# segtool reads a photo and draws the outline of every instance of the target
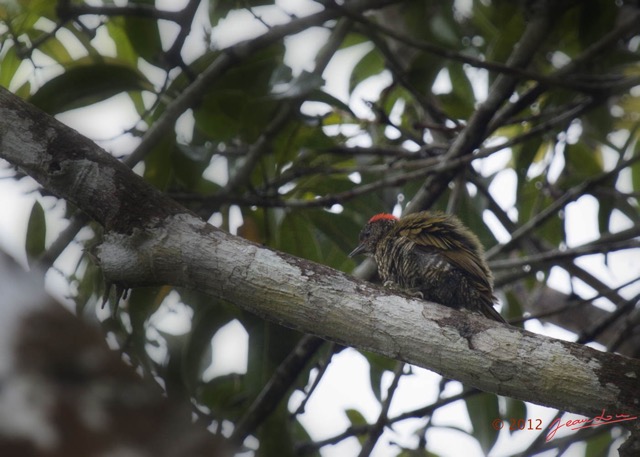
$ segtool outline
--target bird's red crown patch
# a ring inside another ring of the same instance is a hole
[[[369,221],[369,223],[372,223],[381,220],[394,220],[394,221],[398,220],[398,218],[391,214],[387,213],[381,213],[373,216]]]

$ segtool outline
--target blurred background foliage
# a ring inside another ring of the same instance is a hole
[[[124,93],[137,119],[118,136],[129,141],[130,149],[100,143],[142,175],[146,180],[210,222],[255,242],[374,280],[369,263],[358,266],[345,255],[355,246],[360,227],[376,212],[431,209],[456,213],[480,238],[488,252],[504,314],[511,322],[541,332],[557,327],[567,330],[564,337],[637,358],[640,348],[638,302],[639,207],[640,9],[633,0],[547,1],[464,0],[440,2],[410,1],[307,2],[191,0],[173,3],[148,1],[13,0],[0,3],[0,83],[52,115],[96,104]],[[383,413],[377,423],[368,422],[360,410],[345,410],[352,427],[324,441],[313,441],[298,417],[339,347],[266,322],[229,305],[191,291],[154,288],[133,290],[117,309],[113,296],[103,311],[104,286],[98,266],[82,253],[74,267],[59,266],[60,243],[88,249],[99,241],[102,230],[66,206],[68,225],[51,223],[39,201],[31,212],[26,237],[27,256],[64,272],[78,315],[99,315],[102,326],[134,364],[163,384],[169,395],[184,396],[215,431],[242,442],[266,456],[311,455],[355,435],[365,456],[380,439],[396,440],[391,424],[417,417],[413,437],[384,449],[398,456],[437,455],[427,438],[434,412],[457,399],[464,400],[473,428],[458,432],[471,435],[485,453],[491,451],[500,433],[514,435],[523,432],[493,429],[493,418],[531,418],[522,402],[464,389],[452,397],[443,394],[447,381],[442,381],[436,402],[390,417],[385,409],[399,379],[412,375],[412,369],[374,354],[363,353],[370,366],[371,387]],[[545,444],[543,432],[528,431],[531,444],[517,450],[528,456],[552,447],[561,454],[581,449],[585,455],[607,455],[621,433],[613,427],[583,430]],[[235,320],[248,334],[247,372],[204,376],[211,361],[211,340],[219,330]],[[153,316],[181,313],[189,317],[189,331],[177,334],[159,329]],[[202,73],[219,64],[223,68],[187,107],[178,104]],[[164,121],[162,138],[145,151],[136,148],[155,125]],[[242,47],[220,42],[225,30],[250,34]],[[296,66],[292,54],[296,41],[307,63]],[[536,27],[546,27],[537,43],[525,43]],[[588,234],[577,243],[568,237],[580,227]],[[627,275],[602,275],[602,270],[622,268]],[[56,232],[57,242],[46,244],[47,230]],[[530,50],[515,63],[512,56]]]

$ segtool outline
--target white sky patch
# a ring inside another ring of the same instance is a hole
[[[213,47],[217,49],[223,49],[245,40],[256,38],[267,31],[266,26],[255,19],[249,11],[245,10],[233,10],[225,18],[220,21],[212,31],[212,36]]]
[[[463,68],[469,79],[471,83],[476,99],[476,104],[484,102],[488,96],[489,78],[489,74],[487,70],[483,69],[475,68],[468,65],[464,65]]]
[[[139,118],[127,93],[122,93],[92,105],[64,112],[56,115],[57,119],[76,130],[83,135],[94,140],[100,145],[117,156],[126,155],[133,151],[141,140],[123,132],[137,125]]]
[[[551,269],[547,280],[549,284],[553,284],[554,289],[558,291],[569,295],[572,291],[570,276],[567,271],[562,268],[553,266]]]
[[[192,141],[193,133],[195,122],[194,114],[192,109],[188,109],[177,119],[175,128],[177,135],[178,141],[182,143],[189,143]]]
[[[562,142],[558,142],[555,146],[555,150],[549,157],[550,161],[548,167],[547,176],[548,182],[555,183],[564,169],[566,161],[563,152],[566,145]]]
[[[219,212],[215,212],[217,213],[213,213],[207,222],[212,225],[216,227],[221,227],[223,222],[223,218],[221,213]]]
[[[484,176],[489,176],[505,169],[512,159],[512,151],[508,147],[492,154],[487,158],[475,160],[472,162],[475,169]],[[484,147],[488,148],[500,145],[506,141],[506,138],[502,137],[492,137],[485,142]]]
[[[205,371],[203,375],[205,382],[217,377],[232,373],[237,373],[241,374],[246,373],[248,361],[248,334],[240,322],[234,319],[216,332],[211,342],[212,358],[211,364]]]
[[[378,101],[379,95],[382,90],[390,85],[392,81],[392,77],[390,72],[385,69],[382,73],[374,77],[369,78],[362,82],[354,89],[349,105],[358,117],[368,119],[374,119],[373,112],[366,102],[374,102]]]
[[[487,226],[493,234],[499,243],[505,243],[511,239],[511,234],[507,230],[492,212],[487,210],[482,213],[483,221]]]
[[[516,194],[515,190],[517,185],[517,176],[514,170],[510,168],[503,168],[502,171],[497,172],[489,186],[489,192],[503,210],[508,210],[516,205]]]
[[[583,131],[582,124],[579,119],[574,119],[567,130],[566,135],[566,140],[568,144],[575,144],[579,141]]]
[[[379,405],[371,391],[369,377],[369,366],[364,357],[349,347],[333,357],[330,365],[325,373],[321,382],[307,404],[305,413],[299,416],[300,421],[308,432],[313,440],[325,439],[343,432],[350,424],[344,409],[356,409],[370,422],[375,421],[379,412]],[[349,439],[323,449],[323,457],[342,457],[348,455],[357,455],[360,447],[356,439]],[[301,397],[297,394],[290,399],[289,410],[296,409]],[[380,444],[376,448],[379,453]]]
[[[287,14],[291,14],[299,16],[304,16],[316,13],[322,11],[324,8],[320,3],[314,0],[276,0],[276,5],[284,10]]]
[[[218,155],[214,155],[211,160],[209,166],[204,170],[203,175],[204,178],[219,185],[223,186],[227,184],[229,178],[228,171],[228,160],[226,157]]]
[[[565,226],[567,247],[572,248],[595,240],[600,237],[598,226],[598,201],[593,197],[589,195],[581,196],[577,201],[565,205]]]
[[[304,70],[311,72],[315,69],[314,61],[318,52],[326,42],[330,34],[328,29],[317,27],[313,27],[302,32],[296,35],[285,39],[286,49],[284,59],[284,63],[292,69],[293,76],[297,76]]]
[[[229,232],[234,235],[236,235],[239,227],[243,225],[243,221],[242,212],[239,206],[235,205],[231,205],[229,209]]]
[[[28,219],[32,206],[36,200],[37,194],[31,192],[37,188],[37,184],[30,179],[25,179],[18,182],[8,178],[0,179],[0,248],[16,259],[24,266],[26,266],[25,244]],[[10,168],[4,168],[5,161],[0,159],[0,163],[4,165],[0,169],[0,176],[6,176],[10,175]]]
[[[433,89],[433,95],[446,94],[452,92],[452,86],[448,70],[446,68],[442,68],[434,80]]]
[[[181,335],[191,331],[191,320],[193,317],[193,313],[192,309],[181,302],[180,295],[174,289],[166,296],[157,312],[152,315],[149,319],[149,324],[156,328],[161,332],[168,333],[175,335]]]
[[[349,101],[349,78],[357,62],[373,48],[370,43],[362,43],[336,52],[323,73],[326,83],[324,89],[329,94],[346,103]]]
[[[138,68],[151,83],[154,87],[158,89],[162,87],[165,82],[166,76],[166,72],[163,70],[147,62],[143,59],[138,59]],[[170,74],[171,77],[175,77],[176,72],[180,70],[176,70]],[[153,95],[152,101],[155,101],[155,95]]]

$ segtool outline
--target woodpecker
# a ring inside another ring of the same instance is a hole
[[[383,213],[373,216],[361,231],[358,246],[350,253],[349,258],[362,253],[373,257],[377,265],[379,275],[385,286],[457,309],[467,309],[499,322],[506,322],[493,306],[496,300],[493,291],[493,278],[484,258],[484,251],[477,237],[454,216],[442,213],[424,211],[410,214],[400,219],[390,214]]]

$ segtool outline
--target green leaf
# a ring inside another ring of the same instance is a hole
[[[370,41],[367,37],[359,33],[349,33],[340,45],[339,49],[344,49]]]
[[[285,89],[272,95],[272,98],[280,100],[283,99],[288,99],[304,97],[312,91],[318,89],[323,86],[325,82],[321,75],[304,71],[287,85]]]
[[[0,86],[8,88],[10,85],[16,72],[20,66],[23,61],[17,56],[15,47],[10,47],[4,55],[0,61]]]
[[[307,95],[306,100],[309,101],[314,101],[321,102],[326,104],[340,109],[348,113],[354,117],[356,116],[348,105],[335,97],[319,89],[313,90]]]
[[[310,222],[315,229],[320,231],[346,255],[355,247],[354,242],[354,236],[359,233],[361,226],[349,216],[344,214],[335,214],[321,210],[307,211]]]
[[[108,32],[116,47],[116,57],[124,62],[126,62],[133,66],[137,66],[139,55],[134,49],[127,33],[125,29],[124,19],[120,18],[114,18],[106,23],[106,27]]]
[[[144,18],[127,15],[124,19],[124,29],[133,49],[146,61],[155,65],[160,64],[163,56],[163,50],[158,25],[158,21],[151,18]],[[155,5],[155,0],[137,0],[139,4]]]
[[[27,257],[29,259],[37,259],[45,250],[46,228],[46,220],[44,210],[39,201],[35,201],[31,211],[28,223],[26,237],[26,245],[25,245]]]
[[[527,179],[527,175],[530,167],[536,158],[541,155],[539,152],[542,146],[543,141],[541,137],[536,136],[514,147],[514,170],[518,178],[518,185],[521,186]]]
[[[65,65],[71,63],[74,59],[72,58],[64,44],[54,37],[52,37],[43,42],[38,48],[38,50],[44,53],[60,64]]]
[[[365,54],[357,63],[352,70],[349,81],[349,92],[352,93],[355,87],[367,79],[381,73],[385,68],[384,60],[380,52],[375,48],[373,48]]]
[[[431,452],[423,448],[417,449],[404,449],[395,456],[397,457],[441,457],[441,455]]]
[[[287,407],[286,402],[281,402],[273,413],[269,415],[266,421],[262,423],[258,431],[257,437],[260,443],[260,450],[259,455],[264,456],[291,457],[295,457],[299,455],[294,452],[295,446],[293,440],[291,423]]]
[[[423,95],[430,95],[429,89],[432,88],[434,82],[438,74],[442,68],[443,62],[442,58],[428,53],[421,53],[413,60],[407,74],[408,81]]]
[[[210,363],[211,347],[211,341],[217,331],[232,320],[235,317],[226,312],[226,308],[217,304],[219,303],[212,303],[212,298],[201,294],[196,295],[192,293],[190,303],[193,308],[195,300],[201,302],[200,306],[196,306],[196,310],[192,320],[192,328],[183,349],[183,361],[185,365],[183,368],[185,383],[189,388],[191,393],[201,381],[202,375]]]
[[[123,329],[131,329],[126,335],[122,335],[127,339],[127,346],[132,350],[128,353],[137,358],[137,363],[150,368],[154,363],[149,355],[147,351],[148,340],[146,323],[150,316],[156,312],[166,297],[173,290],[168,286],[162,287],[149,287],[135,288],[130,290],[126,307],[121,308],[116,317],[121,323]],[[176,366],[175,359],[172,368]],[[128,323],[126,323],[128,313]],[[167,341],[167,345],[171,342]]]
[[[602,154],[600,147],[593,148],[581,140],[580,142],[566,146],[564,151],[565,165],[565,169],[563,172],[563,177],[566,181],[566,185],[571,186],[579,184],[586,179],[591,178],[603,172],[604,168]]]
[[[219,376],[206,383],[200,385],[196,390],[196,398],[198,402],[208,407],[216,418],[236,420],[240,417],[247,407],[248,397],[245,385],[244,375],[232,373],[227,375]]]
[[[395,369],[397,362],[393,360],[383,356],[365,351],[361,351],[362,355],[364,355],[369,363],[371,388],[378,401],[382,401],[381,382],[383,374],[387,371],[392,371]]]
[[[171,184],[179,189],[202,192],[206,190],[212,192],[220,188],[218,186],[203,178],[202,174],[209,165],[212,155],[212,149],[206,146],[186,145],[178,144],[172,156],[173,182]]]
[[[153,91],[153,87],[143,74],[136,69],[115,62],[107,63],[94,63],[82,62],[82,64],[70,68],[64,73],[52,79],[46,83],[29,99],[30,103],[51,114],[58,113],[76,108],[93,104],[111,97],[122,92],[145,90]]]
[[[525,28],[525,19],[522,13],[515,11],[518,7],[516,2],[501,2],[494,10],[497,14],[496,17],[492,18],[492,22],[497,32],[495,39],[491,39],[488,45],[486,59],[499,62],[506,62],[513,51]],[[491,84],[498,73],[490,72],[489,75]]]
[[[79,279],[75,274],[72,279],[78,280],[76,294],[73,298],[75,303],[75,308],[76,314],[80,316],[84,313],[86,306],[104,295],[104,286],[105,288],[104,277],[101,268],[85,254],[79,262],[79,266],[83,266],[83,273]],[[77,267],[76,272],[79,271]]]
[[[503,305],[502,313],[504,317],[508,320],[522,317],[524,313],[524,309],[517,295],[513,293],[509,288],[505,292],[506,301]],[[523,323],[516,326],[523,328]],[[510,417],[517,417],[515,416],[507,416]]]
[[[635,192],[640,192],[640,161],[635,161],[630,167],[631,177],[631,181],[632,187]],[[640,141],[637,141],[634,148],[634,156],[640,155]]]
[[[553,203],[554,201],[545,189],[546,183],[544,175],[525,181],[522,186],[518,185],[517,193],[518,211],[519,209],[518,220],[523,224],[535,217],[540,211]],[[546,241],[556,246],[560,243],[565,241],[564,222],[559,213],[547,218],[542,225],[537,227],[536,232],[545,238]]]
[[[296,419],[292,421],[292,434],[293,438],[296,443],[300,443],[311,442],[312,438],[307,431],[296,417]],[[308,455],[310,457],[321,457],[320,450],[315,450],[311,452],[305,452],[305,455]],[[300,453],[296,454],[300,456]]]
[[[367,423],[366,419],[365,418],[362,414],[362,413],[355,409],[348,409],[344,411],[346,415],[351,424],[351,425],[356,426],[366,425]]]
[[[591,0],[579,3],[580,12],[578,33],[579,39],[583,49],[585,49],[610,31],[615,28],[617,16],[618,18],[619,8],[616,3],[608,0]]]
[[[450,46],[458,46],[459,40],[456,32],[459,30],[459,25],[446,19],[444,15],[434,15],[430,21],[429,28],[438,42]]]
[[[30,0],[32,1],[8,2],[4,1],[0,3],[0,21],[9,23],[11,26],[11,32],[14,37],[27,33],[33,30],[35,24],[43,17],[51,20],[55,20],[55,11],[56,3],[49,0]]]
[[[598,457],[602,456],[611,455],[610,450],[615,441],[610,432],[606,433],[601,433],[594,436],[587,440],[586,441],[586,447],[584,455],[586,457]]]
[[[468,412],[473,428],[473,436],[477,439],[485,454],[488,454],[497,440],[499,431],[494,428],[493,423],[496,419],[500,419],[498,399],[495,395],[486,393],[481,393],[469,397],[465,400]]]
[[[463,69],[461,64],[452,64],[447,67],[452,87],[452,91],[447,94],[442,94],[438,96],[442,101],[445,107],[447,113],[450,117],[465,119],[471,116],[474,110],[475,102],[475,98],[472,86],[466,74]]]
[[[461,191],[461,197],[458,201],[458,207],[454,212],[458,214],[463,223],[479,238],[483,247],[488,248],[495,245],[497,241],[492,231],[489,230],[483,218],[483,211],[487,208],[488,204],[485,196],[479,192],[473,197],[470,196],[465,185]],[[476,179],[480,181],[484,181],[487,188],[489,187],[491,178],[484,178],[480,176]]]
[[[320,261],[320,253],[318,244],[311,227],[311,223],[304,213],[294,212],[289,212],[282,221],[280,226],[278,244],[278,249],[296,256],[315,261]]]
[[[170,187],[171,180],[174,174],[173,163],[173,154],[176,149],[175,136],[172,131],[164,137],[162,141],[158,142],[157,146],[144,159],[145,167],[143,176],[145,180],[159,189],[164,190]]]
[[[270,47],[252,56],[241,64],[231,69],[222,77],[212,85],[209,91],[204,97],[200,105],[194,111],[195,122],[200,133],[213,140],[226,142],[238,137],[247,142],[253,142],[261,135],[268,124],[273,118],[274,111],[279,102],[271,96],[271,81],[273,73],[281,66],[284,52],[284,48],[278,45]]]
[[[269,323],[252,315],[244,315],[241,321],[249,336],[249,349],[246,379],[246,387],[250,395],[257,396],[282,361],[290,354],[300,338],[300,334],[294,331],[278,325]]]
[[[527,417],[527,410],[525,402],[515,399],[508,397],[503,397],[506,402],[506,418],[512,418],[523,419],[526,423]],[[511,427],[505,427],[512,434],[519,430],[515,426],[515,430],[511,430]],[[536,424],[534,420],[532,427],[536,428],[537,422]]]
[[[209,10],[210,21],[212,28],[216,26],[220,20],[224,19],[232,10],[242,10],[253,7],[273,4],[273,0],[236,0],[234,1],[228,0],[216,1],[210,3]]]

